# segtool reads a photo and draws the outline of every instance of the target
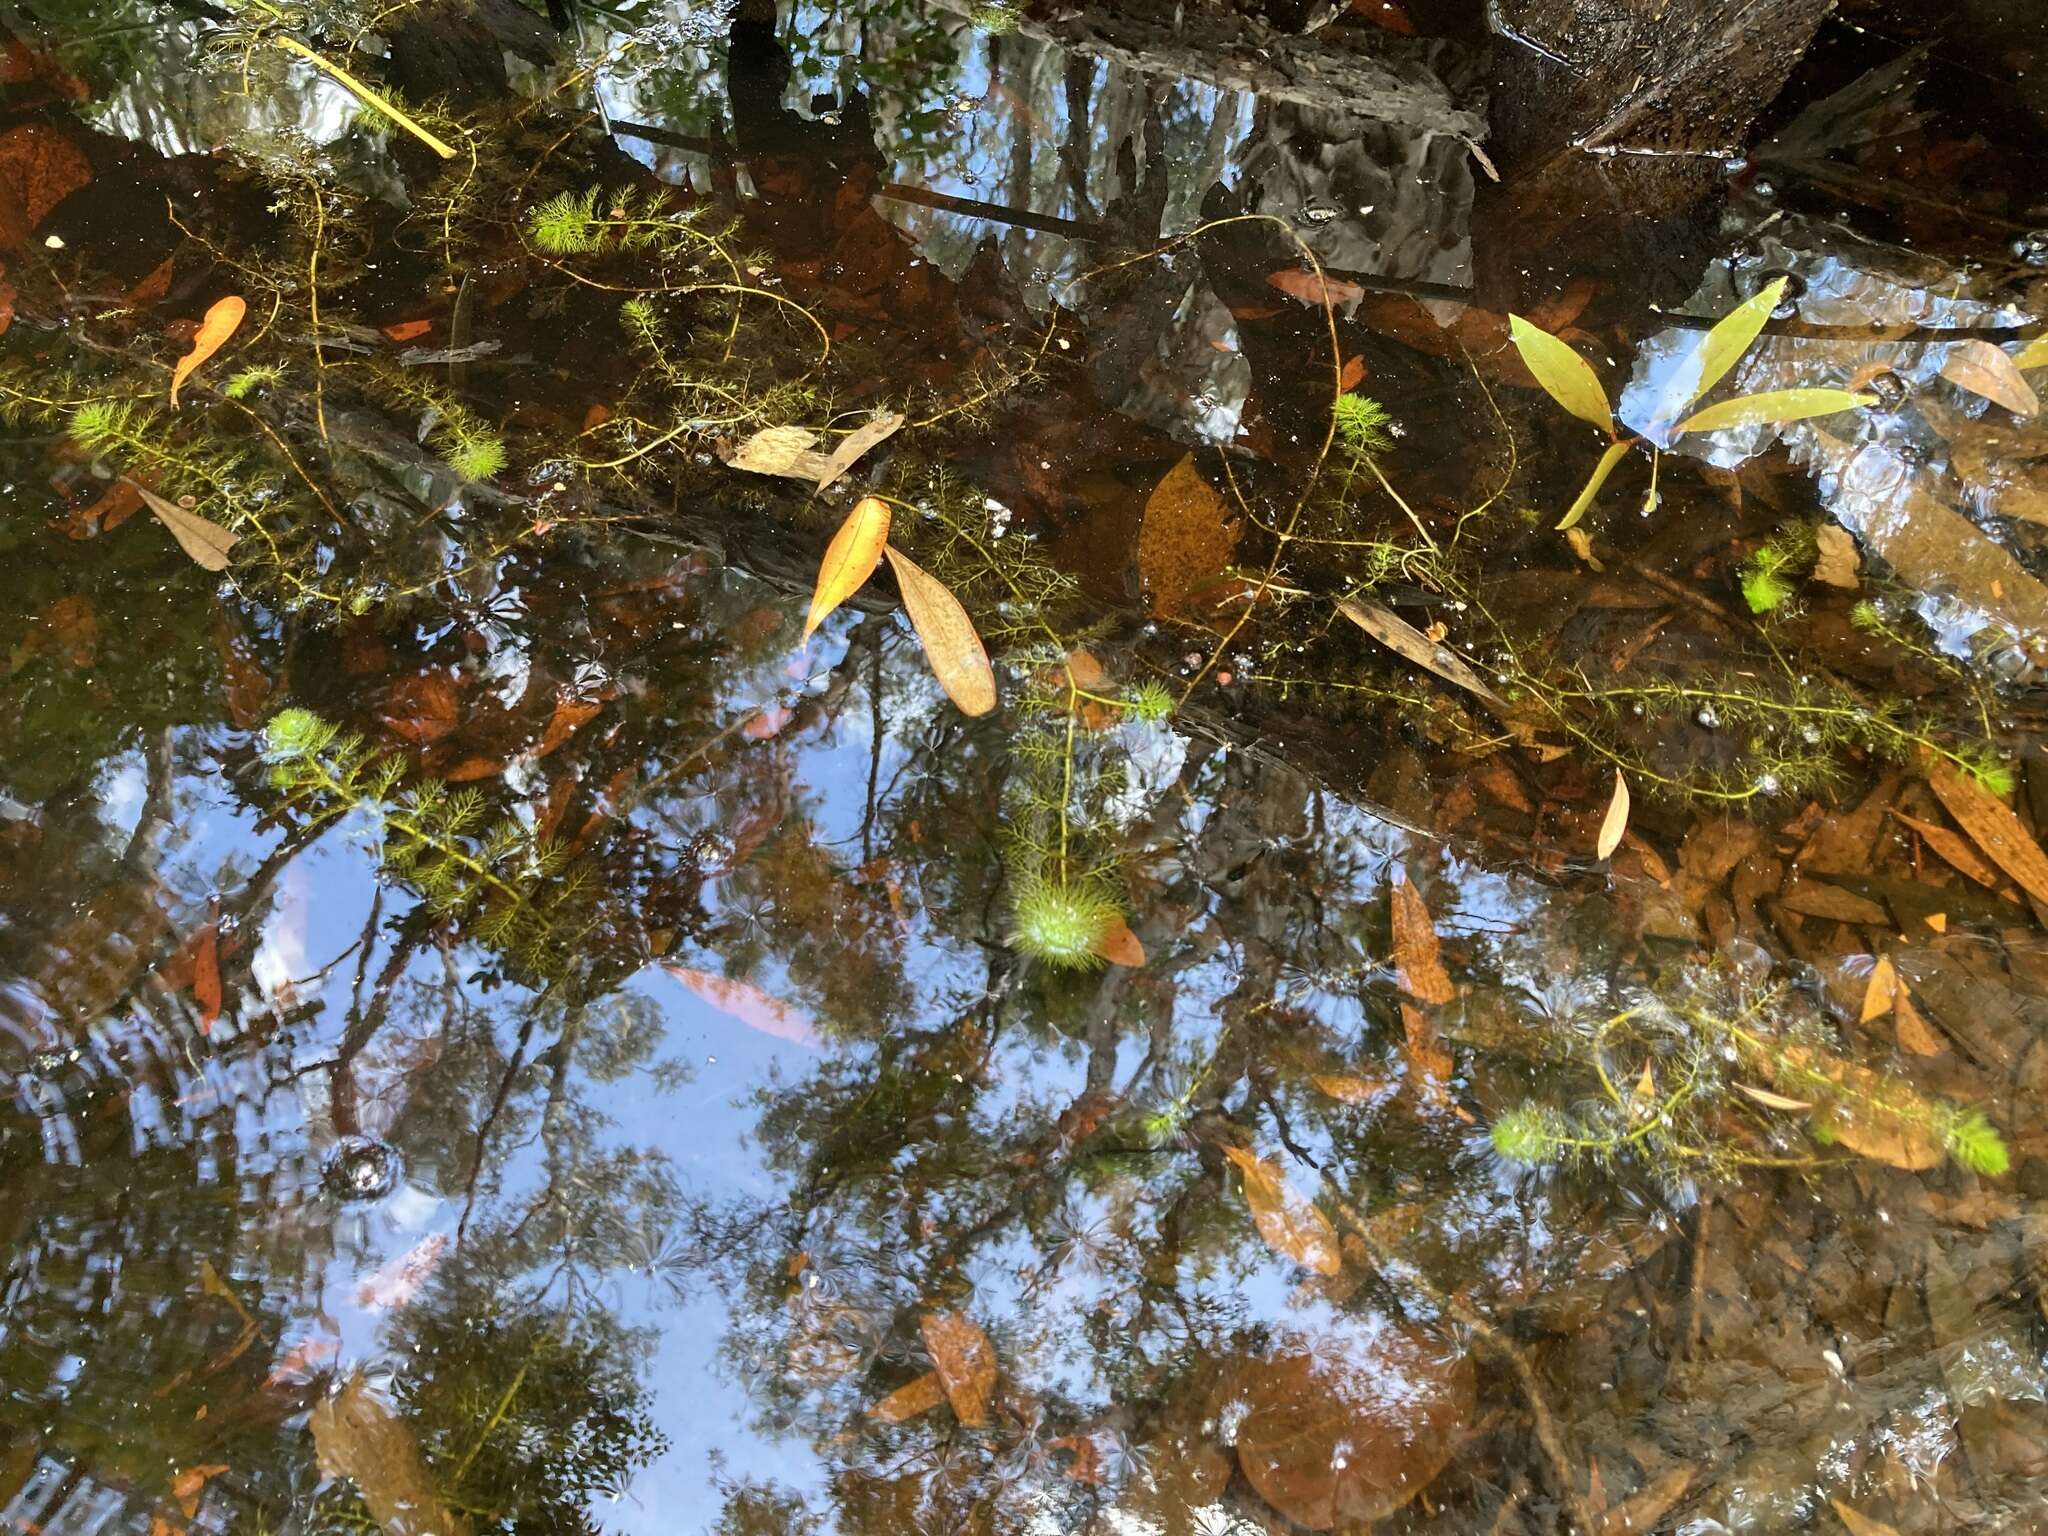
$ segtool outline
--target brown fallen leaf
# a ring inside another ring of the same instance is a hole
[[[827,456],[814,452],[815,434],[806,428],[795,426],[776,426],[759,431],[724,457],[728,467],[759,474],[816,482],[826,471],[830,462]]]
[[[1888,1523],[1863,1514],[1839,1499],[1831,1498],[1829,1502],[1851,1536],[1899,1536],[1897,1529]]]
[[[230,1471],[228,1464],[204,1464],[184,1469],[173,1479],[171,1492],[187,1520],[197,1516],[199,1498],[207,1482]]]
[[[218,919],[207,923],[199,930],[193,953],[193,995],[200,1008],[199,1028],[202,1034],[208,1036],[221,1011],[223,998],[218,956]]]
[[[1147,956],[1141,942],[1130,928],[1127,921],[1119,915],[1096,939],[1093,952],[1111,963],[1131,968],[1140,968],[1146,964]]]
[[[1877,959],[1866,987],[1861,1004],[1859,1022],[1866,1024],[1892,1010],[1898,991],[1898,980],[1893,962],[1888,955],[1881,955]]]
[[[1963,341],[1952,348],[1941,369],[1941,376],[1958,387],[1992,402],[2023,418],[2031,417],[2039,411],[2039,399],[2008,353],[1991,342],[1979,339]]]
[[[1859,587],[1860,555],[1853,536],[1839,525],[1828,523],[1819,527],[1816,534],[1818,552],[1812,575],[1816,581],[1842,589],[1854,590]]]
[[[196,564],[211,572],[226,571],[231,559],[230,551],[239,536],[221,526],[184,509],[135,482],[129,482],[159,522],[169,530],[180,547]]]
[[[1440,961],[1439,945],[1428,910],[1414,887],[1403,878],[1390,887],[1392,954],[1400,987],[1419,1002],[1436,1005],[1450,1002],[1456,993]]]
[[[873,496],[859,500],[835,533],[823,557],[801,638],[806,644],[825,619],[864,585],[880,563],[890,529],[891,515],[888,504]]]
[[[1967,877],[1989,888],[1995,888],[2002,882],[1999,873],[1980,856],[1966,839],[1949,828],[1912,817],[1894,809],[1891,813],[1896,820],[1909,827],[1948,864]]]
[[[1684,1496],[1693,1481],[1694,1469],[1681,1461],[1668,1467],[1643,1488],[1625,1500],[1606,1508],[1597,1519],[1594,1536],[1645,1536]]]
[[[1838,1141],[1855,1153],[1903,1170],[1917,1171],[1938,1167],[1946,1158],[1946,1150],[1932,1128],[1931,1106],[1912,1090],[1859,1065],[1807,1047],[1787,1047],[1783,1057],[1791,1065],[1844,1088],[1846,1101],[1835,1108],[1827,1123]]]
[[[1945,1049],[1943,1041],[1917,1009],[1906,986],[1900,984],[1896,991],[1894,1001],[1894,1021],[1895,1035],[1900,1048],[1910,1054],[1922,1056],[1937,1056]]]
[[[867,1416],[883,1423],[900,1423],[919,1416],[937,1407],[946,1400],[945,1388],[936,1372],[928,1372],[892,1392],[867,1410]]]
[[[1476,671],[1448,647],[1431,641],[1424,633],[1379,604],[1361,599],[1345,599],[1339,603],[1339,611],[1353,623],[1408,661],[1481,698],[1497,709],[1506,709],[1505,703],[1487,687]]]
[[[1748,1084],[1738,1082],[1733,1086],[1754,1101],[1767,1107],[1784,1111],[1806,1111],[1815,1107],[1811,1101],[1794,1098]]]
[[[2048,856],[2005,804],[1946,761],[1936,762],[1927,778],[1944,807],[1983,852],[2034,899],[2048,903]]]
[[[961,1424],[975,1428],[987,1422],[989,1405],[998,1378],[995,1350],[982,1328],[958,1313],[925,1313],[920,1320],[921,1331],[946,1398]]]
[[[1630,795],[1624,775],[1617,769],[1613,792],[1601,823],[1596,841],[1596,858],[1607,860],[1619,846],[1626,830],[1631,810]]]
[[[320,1467],[327,1476],[344,1477],[354,1482],[368,1511],[387,1536],[467,1536],[469,1526],[448,1509],[422,1459],[410,1427],[372,1392],[360,1371],[336,1393],[321,1400],[310,1414],[310,1427]]]
[[[1421,1010],[1404,1001],[1399,1005],[1403,1034],[1402,1056],[1409,1070],[1409,1081],[1424,1104],[1436,1109],[1447,1110],[1460,1120],[1471,1123],[1474,1116],[1452,1099],[1449,1084],[1455,1072],[1454,1060]]]
[[[663,969],[688,989],[720,1011],[763,1034],[815,1049],[823,1045],[811,1021],[802,1013],[750,983],[683,966],[666,964]]]
[[[438,1266],[449,1240],[444,1233],[434,1233],[389,1261],[359,1285],[355,1294],[356,1305],[369,1310],[394,1310],[408,1304],[419,1292]]]
[[[946,694],[965,715],[980,716],[992,712],[997,704],[996,684],[988,656],[967,612],[947,587],[893,547],[883,547],[897,578],[904,604],[932,670]]]
[[[1211,594],[1232,560],[1240,535],[1240,525],[1228,516],[1222,499],[1197,470],[1191,453],[1180,460],[1156,485],[1146,501],[1135,550],[1140,580],[1150,612],[1158,618],[1194,620],[1207,606],[1202,597]]]
[[[1324,273],[1320,274],[1292,266],[1272,273],[1266,279],[1268,284],[1298,301],[1320,308],[1326,306],[1339,307],[1355,303],[1364,297],[1366,291],[1356,283]]]
[[[840,478],[863,456],[901,427],[905,419],[901,413],[889,412],[880,415],[850,432],[827,458],[816,479],[816,488],[821,491],[827,489]]]
[[[1392,1088],[1393,1084],[1383,1080],[1372,1080],[1346,1075],[1313,1074],[1310,1081],[1324,1094],[1343,1103],[1360,1106],[1370,1105]]]
[[[1343,1268],[1336,1230],[1318,1208],[1289,1185],[1278,1168],[1247,1149],[1225,1145],[1221,1152],[1240,1168],[1245,1196],[1259,1234],[1274,1251],[1307,1269],[1331,1277]]]
[[[240,326],[247,312],[246,300],[236,295],[227,295],[210,306],[193,338],[190,349],[175,365],[170,388],[169,402],[172,409],[178,409],[180,389],[193,373],[219,350]]]

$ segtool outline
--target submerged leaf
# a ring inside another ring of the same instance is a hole
[[[1842,389],[1815,388],[1782,390],[1738,397],[1700,411],[1679,424],[1678,433],[1715,431],[1764,424],[1776,425],[1873,405],[1877,397]]]
[[[895,1424],[917,1417],[937,1407],[947,1400],[944,1386],[937,1372],[928,1372],[892,1392],[867,1410],[868,1416],[882,1423]]]
[[[824,620],[863,586],[879,565],[890,528],[891,516],[888,504],[875,497],[864,497],[855,505],[831,540],[822,559],[814,593],[801,636],[807,642]]]
[[[169,530],[180,547],[193,561],[208,571],[219,572],[227,569],[231,559],[230,551],[238,536],[230,530],[186,510],[131,480],[136,492],[158,520]]]
[[[1393,958],[1400,988],[1420,1002],[1437,1005],[1450,1002],[1456,993],[1439,959],[1439,944],[1428,909],[1412,884],[1402,879],[1391,886],[1390,905]]]
[[[1142,944],[1123,917],[1118,915],[1096,939],[1093,946],[1096,954],[1110,963],[1131,968],[1144,967],[1147,957]]]
[[[961,1423],[972,1428],[987,1422],[989,1403],[997,1381],[996,1352],[983,1329],[958,1313],[925,1313],[920,1320],[922,1334],[947,1400]]]
[[[1613,792],[1600,826],[1596,842],[1596,858],[1607,860],[1619,846],[1627,826],[1631,810],[1630,795],[1624,775],[1617,769]]]
[[[1977,339],[1961,342],[1950,351],[1941,370],[1941,376],[1964,390],[1982,397],[2022,418],[2029,418],[2039,411],[2039,399],[2011,356],[1989,341]]]
[[[1817,556],[1812,574],[1814,579],[1824,584],[1855,591],[1859,585],[1860,556],[1853,536],[1845,529],[1831,523],[1822,525],[1816,532]]]
[[[1866,1024],[1891,1011],[1898,991],[1898,980],[1893,962],[1887,954],[1878,958],[1867,984],[1860,1008],[1859,1022]]]
[[[827,458],[816,478],[816,488],[821,491],[827,489],[849,470],[860,458],[899,429],[905,420],[901,413],[889,412],[878,416],[848,434]]]
[[[1814,1108],[1813,1102],[1784,1095],[1748,1084],[1739,1082],[1732,1085],[1739,1091],[1758,1103],[1767,1107],[1784,1111],[1805,1111]]]
[[[830,466],[830,458],[813,450],[815,436],[809,429],[796,426],[777,426],[764,429],[749,438],[724,459],[728,466],[754,473],[817,482]]]
[[[1603,454],[1577,497],[1556,526],[1557,531],[1567,532],[1574,529],[1589,508],[1616,466],[1629,454],[1634,444],[1626,439],[1612,443]]]
[[[996,684],[987,653],[965,609],[947,587],[893,547],[884,550],[897,577],[903,600],[931,667],[942,688],[963,713],[976,717],[991,712],[997,704]]]
[[[1437,644],[1384,606],[1364,599],[1348,598],[1339,602],[1339,611],[1360,628],[1405,659],[1478,696],[1500,709],[1506,704],[1488,688],[1475,670],[1448,647]]]
[[[373,1394],[362,1374],[357,1373],[335,1394],[316,1404],[310,1416],[310,1427],[320,1467],[329,1476],[346,1477],[355,1484],[368,1511],[387,1536],[466,1536],[469,1527],[448,1509],[425,1466],[409,1425]]]
[[[2048,903],[2048,857],[2010,808],[1945,760],[1934,765],[1927,779],[1945,808],[1979,848],[2002,870],[2035,899]]]
[[[1711,390],[1730,370],[1755,341],[1782,297],[1788,279],[1780,277],[1731,311],[1714,325],[1672,380],[1656,414],[1659,421],[1668,421]]]
[[[1289,1185],[1278,1168],[1244,1148],[1223,1145],[1222,1152],[1240,1169],[1245,1196],[1259,1234],[1273,1250],[1308,1270],[1328,1276],[1339,1274],[1342,1264],[1336,1232],[1322,1212]]]
[[[239,327],[246,313],[246,301],[239,296],[229,295],[218,300],[208,309],[192,341],[190,349],[175,365],[170,388],[169,403],[174,410],[178,407],[180,389],[197,369],[220,349]]]
[[[1344,279],[1299,268],[1286,268],[1269,274],[1266,280],[1269,285],[1304,303],[1320,308],[1326,306],[1338,307],[1357,302],[1364,297],[1364,289],[1357,284]]]
[[[823,1045],[814,1026],[804,1014],[750,983],[683,966],[667,964],[662,968],[688,989],[721,1012],[768,1036],[815,1049]]]
[[[1550,396],[1573,415],[1614,436],[1613,416],[1603,388],[1590,364],[1566,343],[1519,315],[1509,315],[1511,340],[1531,373]]]
[[[1240,534],[1239,524],[1228,516],[1223,500],[1195,468],[1191,453],[1183,457],[1159,482],[1146,501],[1136,551],[1141,584],[1153,616],[1174,619],[1193,619],[1204,606],[1201,598],[1222,577],[1235,551]]]

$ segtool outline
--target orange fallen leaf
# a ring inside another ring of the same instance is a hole
[[[1355,354],[1344,361],[1341,369],[1338,389],[1338,393],[1347,393],[1355,389],[1364,379],[1367,371],[1362,356]]]
[[[1343,1266],[1335,1230],[1321,1211],[1289,1185],[1277,1167],[1244,1148],[1223,1145],[1222,1153],[1240,1168],[1245,1196],[1259,1234],[1273,1250],[1305,1268],[1328,1277],[1338,1274]]]
[[[175,1477],[172,1484],[172,1494],[188,1521],[197,1515],[199,1497],[208,1481],[230,1470],[227,1464],[205,1464],[185,1469]]]
[[[922,1334],[947,1400],[961,1424],[974,1428],[987,1422],[989,1404],[998,1378],[995,1350],[982,1328],[958,1313],[925,1313],[920,1320]]]
[[[381,327],[382,334],[388,339],[396,343],[410,341],[428,333],[433,329],[433,321],[426,319],[415,319],[408,321],[399,322]]]
[[[867,1410],[868,1416],[882,1423],[900,1423],[928,1412],[947,1400],[945,1390],[937,1372],[928,1372],[892,1392]]]
[[[1297,268],[1286,268],[1267,275],[1267,283],[1291,297],[1316,307],[1349,305],[1363,298],[1366,291],[1357,284],[1344,279]]]
[[[537,759],[547,756],[565,743],[576,730],[600,713],[603,707],[601,701],[574,698],[565,694],[559,697],[546,727],[533,755]]]
[[[1449,1084],[1455,1070],[1455,1062],[1420,1009],[1404,1001],[1399,1005],[1404,1034],[1402,1052],[1418,1094],[1424,1103],[1434,1108],[1449,1110],[1456,1117],[1470,1124],[1472,1115],[1452,1099]]]
[[[2000,868],[2035,899],[2048,903],[2048,857],[2016,816],[2004,803],[1946,761],[1938,763],[1929,771],[1928,780],[1943,805],[1973,841]]]
[[[355,1294],[356,1305],[368,1309],[395,1309],[403,1306],[415,1297],[437,1267],[448,1241],[445,1234],[435,1232],[404,1253],[393,1258],[359,1285]]]
[[[1168,619],[1195,619],[1232,559],[1242,531],[1239,523],[1228,515],[1222,498],[1195,467],[1192,454],[1183,456],[1161,479],[1146,500],[1135,551],[1141,583],[1151,614]]]
[[[806,643],[822,622],[862,587],[880,563],[889,532],[891,516],[888,505],[875,497],[864,497],[856,504],[831,540],[824,555],[802,636]]]
[[[169,400],[172,408],[177,409],[180,389],[193,373],[219,350],[240,326],[246,314],[246,301],[238,295],[228,295],[216,301],[207,311],[192,341],[190,349],[176,364],[172,377]]]
[[[211,921],[199,931],[193,957],[193,995],[200,1008],[199,1027],[203,1035],[210,1035],[211,1027],[220,1015],[222,1004],[222,989],[218,960],[218,921]]]
[[[945,585],[891,546],[883,547],[896,576],[903,601],[931,669],[948,697],[966,716],[982,716],[994,710],[997,702],[996,684],[987,653],[965,609]]]
[[[1861,1004],[1859,1022],[1866,1024],[1892,1010],[1898,990],[1898,981],[1893,963],[1889,955],[1878,957],[1870,977]]]
[[[1322,1093],[1343,1103],[1362,1106],[1371,1104],[1389,1089],[1390,1083],[1343,1075],[1313,1074],[1310,1080]]]
[[[1971,846],[1967,840],[1949,828],[1906,815],[1894,809],[1890,814],[1897,820],[1910,828],[1947,863],[1967,877],[1987,887],[1996,888],[2000,882],[2000,876]]]
[[[1117,917],[1095,941],[1094,952],[1111,963],[1131,968],[1139,968],[1146,964],[1147,956],[1142,944],[1122,917]]]
[[[1456,994],[1440,962],[1438,942],[1429,913],[1419,893],[1403,878],[1391,887],[1392,952],[1400,988],[1418,1001],[1429,1004],[1447,1004]]]
[[[1910,1054],[1922,1056],[1940,1055],[1945,1048],[1942,1040],[1916,1008],[1905,985],[1899,984],[1894,999],[1894,1023],[1895,1035],[1900,1048]]]
[[[752,984],[684,966],[667,965],[662,968],[685,987],[722,1012],[764,1035],[817,1049],[823,1043],[807,1016]]]

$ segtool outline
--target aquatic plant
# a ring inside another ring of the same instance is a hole
[[[1056,881],[1034,871],[1014,876],[1007,941],[1019,951],[1046,964],[1065,969],[1097,969],[1104,963],[1101,944],[1122,915],[1121,906],[1096,871],[1078,881]]]
[[[484,799],[474,788],[456,790],[429,778],[401,788],[409,765],[396,754],[378,754],[356,733],[346,733],[307,709],[290,707],[273,716],[263,729],[262,750],[270,784],[285,805],[320,823],[361,812],[379,829],[379,857],[388,875],[416,891],[436,915],[460,924],[471,937],[547,978],[562,975],[576,964],[575,946],[588,924],[580,912],[583,874],[558,846],[539,840],[525,824],[511,817],[487,823]]]

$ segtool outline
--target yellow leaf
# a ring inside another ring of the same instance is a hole
[[[131,480],[130,484],[153,514],[171,533],[183,551],[196,563],[208,571],[218,572],[227,569],[231,559],[230,551],[239,536],[221,526],[184,509]]]
[[[169,403],[173,409],[177,409],[180,389],[196,369],[211,357],[236,331],[246,314],[246,301],[239,296],[229,295],[218,300],[208,309],[193,339],[190,350],[176,363],[170,387]]]
[[[1631,807],[1631,799],[1624,775],[1617,769],[1613,792],[1600,826],[1596,842],[1596,857],[1603,860],[1609,858],[1620,844],[1628,823]]]
[[[2039,400],[2034,390],[2022,376],[2012,357],[1991,342],[1978,339],[1961,342],[1951,350],[1941,369],[1941,376],[1964,390],[1982,397],[2022,418],[2031,417],[2039,411]]]
[[[1879,957],[1870,976],[1861,1005],[1859,1021],[1866,1024],[1891,1011],[1898,991],[1897,975],[1891,958],[1886,955]]]
[[[1766,1107],[1787,1111],[1805,1111],[1814,1108],[1813,1102],[1794,1098],[1744,1083],[1735,1083],[1735,1087],[1756,1102]]]
[[[946,1400],[945,1390],[937,1372],[928,1372],[892,1392],[867,1410],[868,1416],[883,1423],[900,1423],[928,1412]]]
[[[987,1421],[989,1404],[997,1379],[996,1351],[982,1328],[958,1313],[927,1313],[919,1320],[925,1343],[933,1359],[936,1375],[957,1418],[964,1426],[980,1426]]]
[[[1888,1523],[1863,1514],[1839,1499],[1831,1499],[1830,1503],[1851,1536],[1900,1536],[1896,1528]]]
[[[884,550],[897,577],[904,603],[933,671],[943,689],[962,712],[973,717],[987,714],[997,706],[995,679],[987,654],[969,616],[948,588],[895,549],[886,545]]]
[[[1405,659],[1482,698],[1496,707],[1505,708],[1505,703],[1487,687],[1475,670],[1447,646],[1440,645],[1381,605],[1364,599],[1345,599],[1339,602],[1339,613]]]
[[[1438,942],[1429,913],[1419,893],[1404,879],[1391,886],[1390,905],[1393,956],[1400,988],[1418,1001],[1432,1005],[1450,1002],[1456,993],[1440,961]]]
[[[1641,1119],[1649,1115],[1656,1106],[1657,1092],[1652,1063],[1646,1059],[1641,1073],[1630,1093],[1628,1106],[1631,1119]]]
[[[810,609],[802,632],[806,643],[822,622],[865,584],[880,562],[890,528],[889,505],[871,496],[858,502],[836,532],[823,557]]]
[[[2014,368],[2025,370],[2048,365],[2048,333],[2029,341],[2013,359]]]
[[[1614,437],[1613,417],[1603,389],[1591,366],[1565,342],[1520,316],[1510,314],[1510,336],[1525,365],[1543,389],[1570,413]]]
[[[1183,457],[1160,481],[1147,499],[1135,549],[1140,577],[1150,612],[1161,618],[1194,618],[1206,605],[1201,599],[1214,589],[1233,556],[1240,534],[1239,524],[1228,516],[1222,499],[1195,468],[1192,454]]]
[[[1676,428],[1679,433],[1713,431],[1763,424],[1780,424],[1876,404],[1876,397],[1847,390],[1818,388],[1775,391],[1738,397],[1700,411],[1683,422]]]
[[[1343,1103],[1362,1106],[1371,1104],[1393,1086],[1385,1081],[1373,1081],[1353,1076],[1314,1074],[1310,1080],[1322,1093]]]
[[[1339,1273],[1342,1266],[1338,1241],[1333,1227],[1317,1208],[1289,1186],[1277,1168],[1243,1148],[1225,1146],[1220,1149],[1241,1171],[1245,1195],[1260,1235],[1276,1252],[1312,1271],[1331,1277]]]
[[[1657,412],[1658,421],[1667,421],[1712,389],[1730,370],[1760,334],[1782,296],[1787,280],[1782,276],[1728,313],[1710,330],[1667,387]]]
[[[2048,902],[2048,857],[2010,809],[1970,778],[1946,762],[1938,762],[1928,774],[1930,784],[1945,808],[1981,850],[2000,868],[2035,899]]]

